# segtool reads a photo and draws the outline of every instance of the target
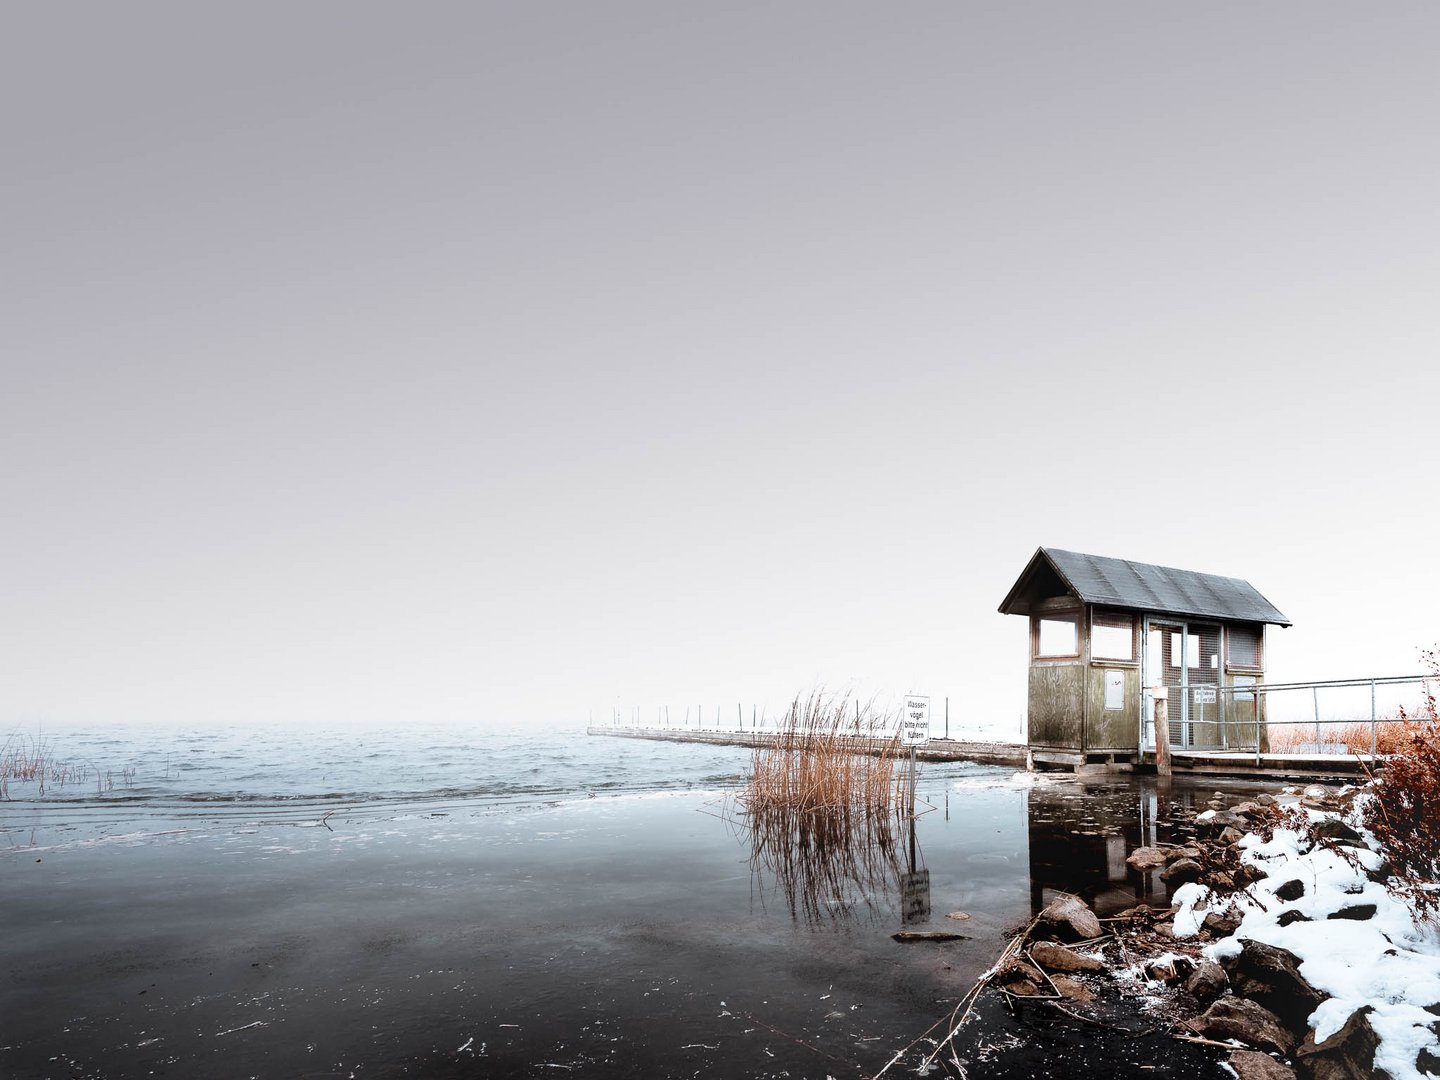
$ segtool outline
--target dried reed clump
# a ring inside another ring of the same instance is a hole
[[[868,706],[834,701],[816,693],[792,706],[789,725],[768,744],[754,752],[752,774],[738,801],[752,838],[752,868],[773,874],[793,914],[816,919],[849,911],[857,898],[870,905],[876,889],[899,881],[895,825],[901,812],[898,721]]]
[[[777,810],[805,814],[823,811],[885,813],[897,804],[897,765],[900,755],[897,720],[866,705],[837,702],[817,693],[792,705],[789,726],[777,733],[773,741],[754,752],[751,776],[739,801],[750,816]]]

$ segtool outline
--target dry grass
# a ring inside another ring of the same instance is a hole
[[[875,891],[898,883],[900,871],[896,840],[898,819],[904,807],[899,790],[904,774],[899,764],[898,720],[864,705],[832,700],[818,693],[793,705],[788,726],[768,745],[754,752],[751,777],[737,800],[752,840],[752,869],[773,874],[793,914],[814,920],[850,911],[858,898],[868,904]]]
[[[1366,755],[1371,754],[1372,727],[1368,721],[1321,722],[1320,736],[1326,746],[1332,746],[1340,753]],[[1434,729],[1434,721],[1402,717],[1381,718],[1376,727],[1375,734],[1376,752],[1383,755],[1399,753],[1409,746],[1413,735]],[[1300,747],[1314,746],[1317,730],[1312,722],[1290,725],[1268,724],[1269,749],[1274,753],[1297,752]]]

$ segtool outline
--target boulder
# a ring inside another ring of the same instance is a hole
[[[1275,889],[1274,894],[1276,898],[1286,902],[1294,901],[1304,896],[1306,891],[1304,882],[1297,878],[1287,881]]]
[[[994,978],[995,984],[1012,993],[1022,996],[1031,996],[1040,992],[1043,987],[1048,994],[1049,990],[1045,977],[1033,966],[1018,958],[1012,958],[999,969]]]
[[[1100,922],[1092,910],[1080,898],[1063,893],[1043,909],[1039,917],[1037,929],[1043,929],[1063,941],[1074,941],[1089,940],[1101,936],[1103,932]]]
[[[1308,1018],[1326,997],[1308,984],[1298,972],[1298,958],[1287,950],[1251,940],[1244,940],[1240,954],[1224,962],[1234,993],[1252,1000],[1278,1015],[1289,1029],[1298,1035],[1308,1030]]]
[[[1056,988],[1067,1000],[1083,1003],[1090,1003],[1096,1000],[1096,994],[1080,980],[1072,976],[1057,974],[1051,980]]]
[[[1260,1049],[1288,1056],[1296,1045],[1296,1039],[1280,1018],[1256,1002],[1231,995],[1227,995],[1218,999],[1200,1016],[1189,1022],[1189,1026],[1202,1036],[1219,1041],[1235,1039]]]
[[[1169,864],[1161,874],[1162,879],[1170,885],[1175,886],[1198,880],[1203,870],[1201,864],[1192,858],[1181,858]]]
[[[1029,954],[1032,961],[1047,971],[1073,972],[1101,972],[1106,970],[1104,963],[1055,942],[1037,941],[1032,944]]]
[[[1377,905],[1372,903],[1347,906],[1327,915],[1328,920],[1344,920],[1363,921],[1371,919],[1377,911]]]
[[[1181,846],[1174,846],[1166,848],[1166,857],[1168,863],[1185,858],[1199,860],[1202,856],[1201,848],[1192,843]]]
[[[1158,848],[1145,846],[1138,848],[1127,857],[1126,861],[1128,866],[1137,871],[1143,872],[1163,866],[1166,862],[1166,854]]]
[[[1337,844],[1353,846],[1365,846],[1363,839],[1358,832],[1338,817],[1328,817],[1312,825],[1314,835]]]
[[[1379,1041],[1367,1017],[1373,1007],[1366,1006],[1353,1013],[1342,1027],[1322,1042],[1315,1043],[1313,1031],[1308,1033],[1303,1044],[1295,1052],[1294,1058],[1297,1072],[1304,1080],[1369,1080],[1373,1075],[1374,1055]]]
[[[1245,834],[1238,828],[1234,826],[1227,826],[1221,830],[1217,839],[1221,843],[1227,845],[1232,845],[1239,842]]]
[[[1248,824],[1246,820],[1230,810],[1218,810],[1207,817],[1197,818],[1197,831],[1203,836],[1217,836],[1227,827],[1242,829]]]
[[[1169,955],[1153,959],[1145,963],[1144,968],[1147,979],[1173,985],[1178,984],[1195,970],[1195,964],[1190,958],[1183,956]]]
[[[1240,1080],[1296,1080],[1296,1075],[1293,1069],[1277,1061],[1269,1055],[1255,1051],[1235,1050],[1231,1054],[1228,1062]]]
[[[1312,921],[1309,916],[1296,909],[1292,909],[1284,912],[1277,918],[1277,925],[1283,927],[1291,925],[1297,922]]]
[[[1223,968],[1213,961],[1206,960],[1201,962],[1197,968],[1190,975],[1185,984],[1185,990],[1203,1004],[1208,1004],[1223,994],[1228,986],[1228,979]]]
[[[1272,794],[1266,793],[1262,793],[1257,795],[1253,801],[1263,807],[1272,807],[1277,804],[1277,800]]]
[[[1244,918],[1240,912],[1231,906],[1222,911],[1212,911],[1207,913],[1202,923],[1202,929],[1217,938],[1230,937],[1239,927]]]

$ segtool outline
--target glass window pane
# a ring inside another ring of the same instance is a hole
[[[1039,620],[1038,656],[1078,656],[1078,619],[1071,617],[1063,619],[1043,618]]]
[[[1098,659],[1135,660],[1133,625],[1129,620],[1118,619],[1114,617],[1096,617],[1093,624],[1091,640],[1092,656]]]

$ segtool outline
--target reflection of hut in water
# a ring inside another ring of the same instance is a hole
[[[1031,629],[1027,728],[1030,751],[1037,766],[1131,765],[1155,749],[1150,687],[1160,687],[1168,699],[1168,745],[1177,748],[1265,749],[1263,695],[1247,689],[1263,681],[1266,625],[1290,626],[1290,621],[1245,580],[1048,548],[1039,548],[999,607],[1001,613],[1029,616]]]
[[[1154,786],[1127,783],[1110,786],[1077,788],[1068,785],[1053,789],[1036,788],[1030,792],[1028,807],[1029,860],[1032,910],[1039,912],[1059,891],[1080,896],[1104,916],[1131,906],[1138,900],[1162,907],[1168,902],[1168,891],[1157,871],[1139,872],[1127,866],[1126,858],[1137,847],[1162,843],[1181,843],[1193,838],[1193,827],[1177,827],[1167,820],[1170,803],[1194,807],[1197,793],[1189,790],[1167,791],[1162,797]]]

